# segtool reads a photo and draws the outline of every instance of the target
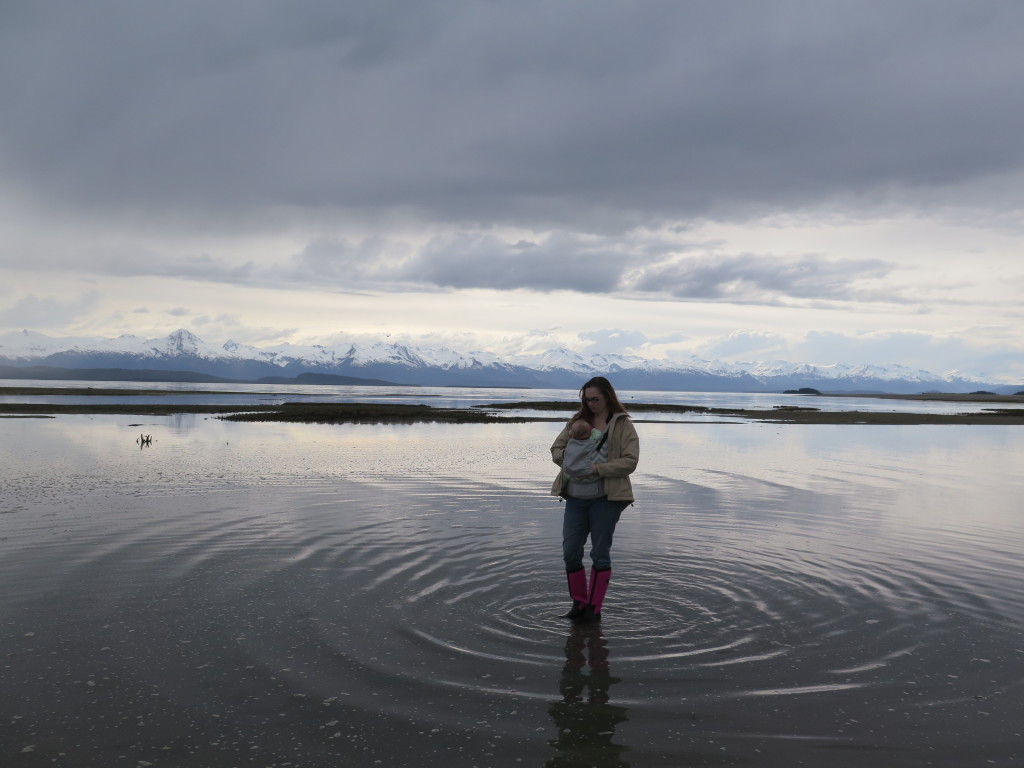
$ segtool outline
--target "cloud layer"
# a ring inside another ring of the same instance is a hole
[[[700,352],[803,355],[916,354],[1017,368],[1024,349],[1019,304],[1024,275],[1017,253],[1024,230],[1024,99],[1020,98],[1024,4],[952,0],[720,2],[649,0],[627,4],[389,0],[370,3],[262,1],[145,3],[10,0],[0,7],[0,237],[0,325],[63,332],[165,332],[185,318],[245,339],[351,332],[459,335],[467,318],[492,347],[507,337],[542,344],[537,327],[561,343],[666,355]]]
[[[710,215],[760,214],[838,199],[867,206],[939,196],[977,178],[1019,172],[1024,155],[1018,53],[1024,6],[923,0],[880,5],[851,2],[656,2],[600,6],[580,1],[501,4],[462,0],[357,3],[185,2],[169,4],[7,2],[0,37],[0,93],[8,109],[2,130],[4,173],[23,192],[79,209],[245,221],[275,211],[380,209],[461,226],[493,225],[593,228]]]

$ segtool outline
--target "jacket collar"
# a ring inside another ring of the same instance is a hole
[[[616,421],[620,418],[629,418],[628,414],[623,412],[617,412],[612,415],[608,422],[606,431],[611,430]]]

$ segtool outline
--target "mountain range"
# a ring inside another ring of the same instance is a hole
[[[446,348],[418,348],[383,341],[370,344],[315,345],[303,346],[288,344],[264,349],[229,341],[220,346],[208,344],[188,330],[180,329],[163,338],[149,339],[127,334],[112,339],[77,337],[55,338],[29,330],[0,335],[0,376],[46,378],[92,377],[86,369],[119,370],[118,379],[181,380],[183,371],[196,377],[237,381],[290,380],[304,374],[338,377],[333,383],[546,388],[578,388],[589,376],[607,375],[619,389],[736,392],[771,392],[807,388],[837,393],[865,392],[907,394],[927,391],[968,392],[984,390],[1006,395],[1022,390],[1024,385],[1006,386],[955,371],[940,375],[899,365],[816,365],[781,361],[739,364],[701,360],[653,360],[627,355],[598,355],[587,358],[567,349],[551,349],[542,354],[501,358],[488,352],[460,352]],[[53,369],[71,369],[71,373],[57,374]]]

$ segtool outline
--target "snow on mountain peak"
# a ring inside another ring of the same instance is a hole
[[[359,374],[360,369],[368,372],[364,375],[418,383],[428,380],[455,383],[482,381],[514,385],[556,382],[565,385],[594,375],[628,373],[635,387],[646,382],[688,382],[687,386],[705,386],[715,379],[723,386],[781,389],[834,381],[837,387],[888,389],[887,384],[910,392],[945,385],[991,387],[984,375],[955,369],[941,376],[902,365],[868,365],[795,363],[781,360],[741,363],[710,361],[694,356],[684,359],[648,359],[633,355],[599,354],[588,357],[568,348],[550,348],[543,351],[500,356],[488,351],[461,351],[442,346],[417,348],[384,340],[369,343],[345,341],[331,346],[282,344],[272,347],[253,347],[231,340],[216,348],[186,329],[179,329],[163,338],[151,339],[125,334],[112,339],[70,337],[54,338],[28,329],[0,336],[0,358],[19,364],[43,363],[52,356],[70,354],[84,362],[97,355],[107,367],[112,356],[124,356],[126,367],[145,367],[139,362],[151,357],[166,363],[178,357],[204,360],[203,370],[226,370],[230,376],[254,363],[281,369]],[[191,364],[183,360],[181,366],[187,369]],[[67,365],[64,358],[56,365]]]
[[[200,342],[199,338],[189,331],[185,329],[180,329],[168,335],[167,340],[167,350],[179,354],[196,354],[198,350]]]
[[[23,330],[0,336],[0,356],[16,359],[20,359],[51,354],[59,346],[60,340],[45,335],[35,331]]]

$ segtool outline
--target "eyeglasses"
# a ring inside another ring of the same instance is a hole
[[[602,401],[603,397],[599,396],[596,397],[583,398],[583,402],[590,403],[594,403]]]

